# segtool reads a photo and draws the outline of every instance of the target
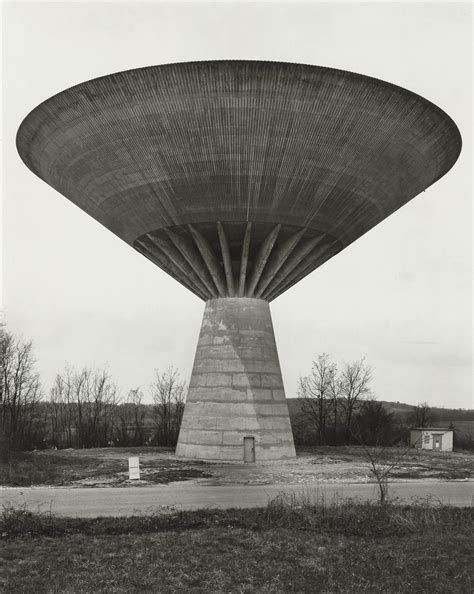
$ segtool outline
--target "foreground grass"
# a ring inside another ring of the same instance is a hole
[[[362,504],[312,505],[303,499],[280,496],[263,509],[239,510],[203,510],[192,512],[162,511],[153,515],[125,518],[71,519],[6,508],[0,520],[0,532],[4,546],[0,548],[0,590],[8,592],[134,592],[139,591],[172,592],[180,591],[211,592],[311,592],[365,591],[473,592],[472,557],[472,533],[474,514],[473,508],[454,508],[426,505],[406,506]]]

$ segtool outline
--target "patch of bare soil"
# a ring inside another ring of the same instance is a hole
[[[259,485],[272,484],[307,484],[317,482],[331,483],[336,482],[373,482],[373,477],[369,469],[369,462],[364,454],[363,448],[355,446],[333,447],[306,448],[297,452],[297,459],[250,465],[240,464],[216,465],[210,468],[214,478],[198,481],[208,485],[237,484]],[[469,480],[474,478],[474,455],[466,452],[438,452],[411,450],[405,452],[399,448],[388,448],[379,451],[381,465],[397,463],[390,474],[394,480],[427,479],[425,480]]]
[[[75,450],[71,449],[51,452],[45,451],[34,453],[37,458],[52,456],[56,460],[57,472],[55,481],[49,484],[73,487],[146,486],[156,484],[166,484],[171,482],[192,480],[200,478],[209,478],[213,475],[205,470],[209,465],[201,461],[191,462],[176,460],[172,449],[147,447],[148,448],[112,448]],[[128,458],[138,456],[140,461],[140,480],[129,480],[128,465]]]
[[[333,447],[306,448],[300,451],[295,459],[253,464],[235,463],[217,463],[177,460],[172,449],[152,447],[136,448],[114,448],[33,452],[30,457],[30,465],[47,467],[47,478],[24,484],[44,484],[75,487],[144,486],[156,484],[166,484],[179,481],[190,481],[205,485],[261,485],[290,484],[301,485],[319,482],[331,483],[338,482],[356,483],[374,481],[369,469],[369,463],[362,448],[355,446]],[[399,480],[421,479],[434,480],[470,480],[474,478],[474,455],[466,452],[435,452],[419,450],[403,451],[397,448],[389,448],[380,452],[380,464],[398,463],[391,472],[392,479]],[[138,456],[140,461],[141,480],[130,481],[128,473],[128,459],[132,456]]]

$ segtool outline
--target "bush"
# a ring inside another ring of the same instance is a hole
[[[48,536],[57,537],[73,534],[82,534],[94,536],[109,535],[140,534],[222,527],[227,528],[241,528],[259,531],[281,528],[347,536],[379,537],[398,536],[429,532],[441,529],[445,531],[472,531],[474,508],[458,508],[440,505],[437,501],[422,500],[412,506],[391,504],[384,506],[354,501],[336,501],[327,504],[323,499],[313,503],[309,496],[280,494],[263,508],[222,510],[218,509],[207,509],[192,511],[180,511],[173,507],[160,507],[152,513],[118,518],[114,517],[101,517],[92,519],[59,517],[47,512],[42,513],[32,512],[23,507],[5,506],[0,516],[0,534],[4,537]]]
[[[461,450],[474,451],[474,435],[469,435],[471,434],[461,432],[457,430],[454,430],[453,435],[453,448],[456,450]]]
[[[334,533],[350,536],[361,536],[382,537],[394,535],[402,535],[436,529],[440,527],[454,529],[464,526],[465,522],[472,523],[474,512],[471,508],[455,508],[441,505],[437,500],[423,499],[412,505],[398,505],[393,503],[381,506],[371,502],[364,503],[345,500],[327,504],[322,500],[313,504],[309,496],[289,495],[282,493],[269,503],[264,512],[265,521],[272,526],[318,531],[316,532]]]

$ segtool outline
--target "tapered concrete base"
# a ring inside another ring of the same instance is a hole
[[[268,301],[251,298],[222,298],[209,300],[206,305],[176,453],[178,457],[198,459],[237,461],[253,461],[275,460],[295,457],[295,451]],[[244,438],[247,438],[244,455]]]

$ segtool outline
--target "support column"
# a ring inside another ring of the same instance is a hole
[[[269,305],[266,300],[251,298],[218,298],[207,300],[176,452],[177,457],[213,460],[244,461],[244,438],[255,438],[255,461],[274,460],[295,457],[295,450],[273,329]]]

